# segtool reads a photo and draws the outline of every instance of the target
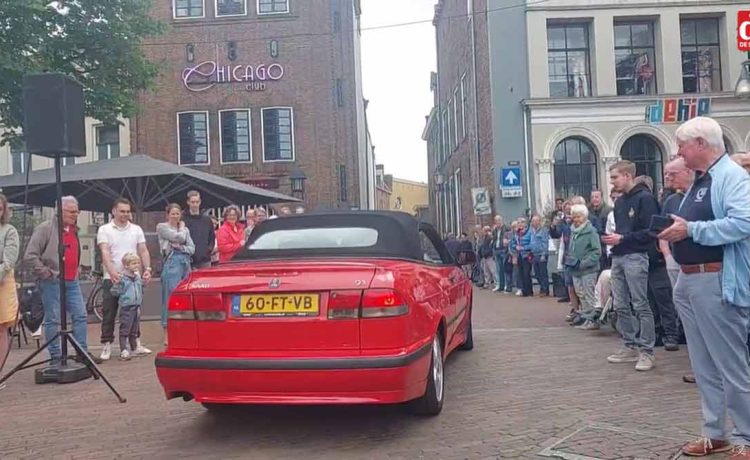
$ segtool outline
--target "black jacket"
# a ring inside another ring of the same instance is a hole
[[[660,212],[658,202],[646,185],[638,184],[629,192],[621,196],[615,203],[614,214],[616,226],[616,233],[623,236],[622,241],[612,249],[612,255],[623,255],[637,253],[648,253],[655,244],[655,237],[650,234],[649,230],[651,217]]]
[[[192,258],[193,265],[198,265],[211,261],[211,254],[214,248],[215,242],[215,232],[212,220],[209,216],[203,214],[197,215],[191,215],[189,212],[184,214],[183,219],[190,232],[190,235],[195,245],[195,252]]]

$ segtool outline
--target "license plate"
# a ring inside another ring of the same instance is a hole
[[[239,295],[233,296],[232,307],[234,316],[249,317],[272,317],[295,316],[317,316],[319,313],[319,294],[267,294],[265,295]]]

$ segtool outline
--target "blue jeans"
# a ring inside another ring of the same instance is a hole
[[[617,313],[617,328],[624,340],[626,348],[638,349],[652,355],[655,342],[655,334],[654,315],[649,303],[647,294],[648,284],[648,273],[649,259],[646,253],[625,254],[612,256],[611,283],[613,298],[614,308]]]
[[[73,336],[83,349],[87,352],[87,316],[79,281],[66,281],[66,312],[72,324]],[[44,312],[44,335],[47,340],[53,337],[58,331],[60,327],[60,298],[59,283],[57,279],[40,281],[40,287]],[[48,349],[50,356],[53,360],[59,360],[61,356],[61,349],[59,339],[51,343]]]
[[[161,323],[163,328],[167,328],[167,310],[169,298],[172,292],[183,279],[187,277],[191,269],[191,260],[189,255],[182,252],[175,251],[166,259],[161,273],[162,295]]]
[[[496,288],[500,290],[505,290],[505,261],[507,257],[507,251],[494,251],[494,259],[496,267],[497,278],[496,281]]]

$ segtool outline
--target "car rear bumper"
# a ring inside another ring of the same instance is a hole
[[[178,355],[167,352],[159,354],[156,359],[156,373],[168,399],[180,397],[206,403],[261,404],[346,404],[399,403],[418,398],[424,393],[430,358],[430,343],[407,353],[394,355],[359,357],[337,357],[266,359],[213,356],[190,356],[182,352]]]

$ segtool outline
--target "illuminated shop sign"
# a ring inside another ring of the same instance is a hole
[[[275,63],[269,65],[261,64],[256,66],[250,65],[220,65],[215,61],[206,61],[194,66],[185,68],[182,73],[182,80],[186,89],[195,92],[201,92],[210,89],[218,84],[235,83],[244,83],[246,91],[265,91],[268,82],[277,81],[283,78],[285,71],[283,65]]]

